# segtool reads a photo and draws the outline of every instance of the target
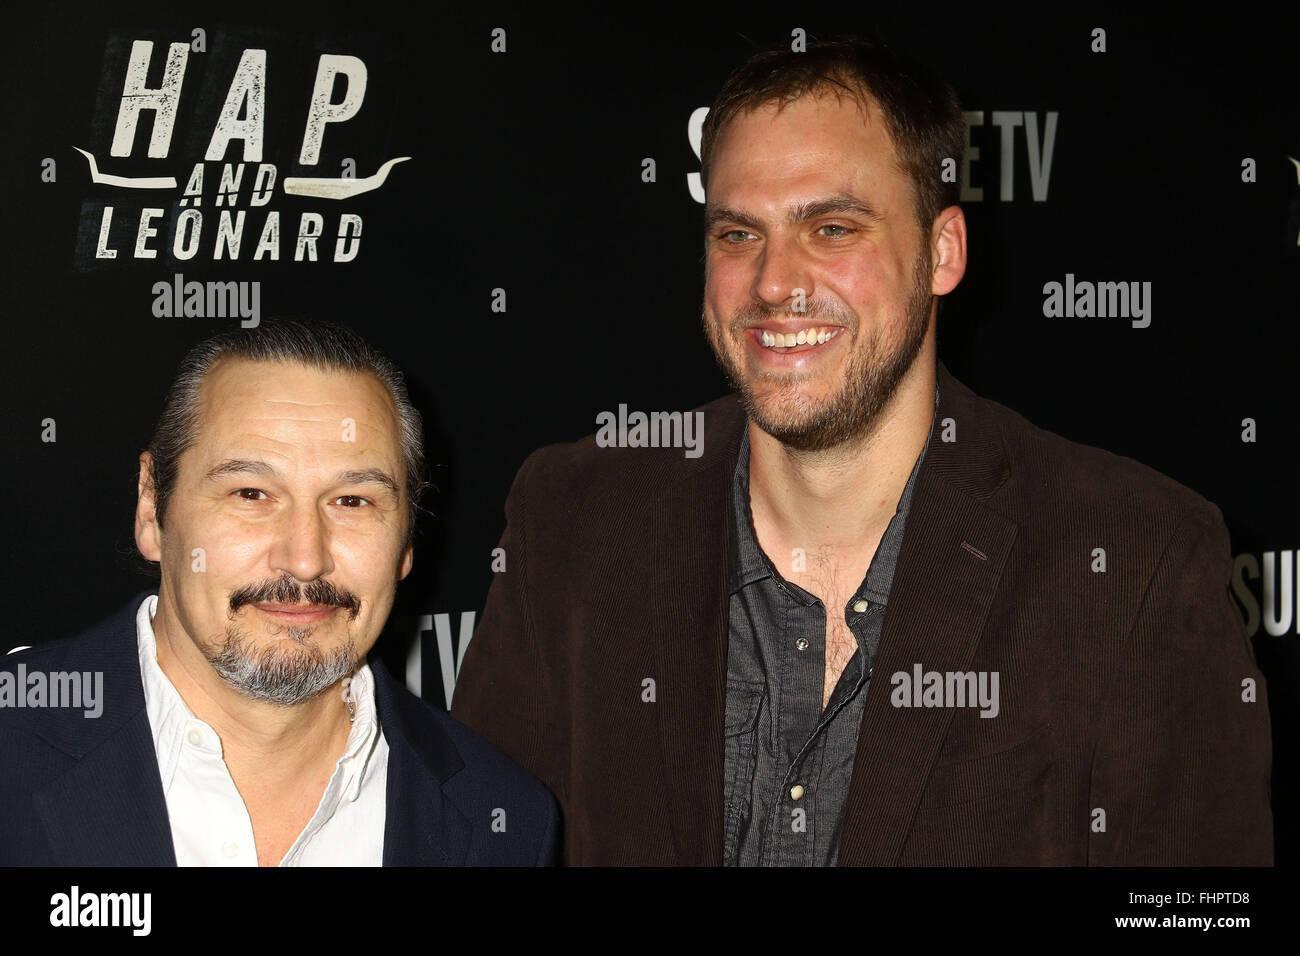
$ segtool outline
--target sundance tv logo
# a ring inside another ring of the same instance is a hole
[[[1300,635],[1300,610],[1296,603],[1296,595],[1300,588],[1300,550],[1288,551],[1266,551],[1259,555],[1244,552],[1235,557],[1231,585],[1232,591],[1245,614],[1245,626],[1248,636],[1254,636],[1259,632],[1261,623],[1268,636],[1279,637],[1292,633]]]

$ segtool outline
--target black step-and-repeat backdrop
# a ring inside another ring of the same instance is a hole
[[[1015,13],[972,4],[824,13],[796,4],[718,14],[621,4],[573,16],[552,7],[276,4],[181,3],[49,4],[6,15],[3,36],[3,268],[7,626],[1,650],[76,634],[152,582],[131,538],[137,463],[180,355],[204,336],[278,314],[345,321],[399,361],[425,414],[433,491],[419,529],[415,564],[379,648],[391,667],[422,695],[445,706],[492,577],[505,497],[517,467],[534,447],[595,432],[600,413],[620,408],[689,410],[726,390],[700,329],[702,225],[698,151],[701,120],[727,73],[758,48],[869,28],[938,68],[959,89],[970,130],[960,169],[971,266],[939,319],[939,355],[959,379],[1046,429],[1141,460],[1217,502],[1230,526],[1235,563],[1231,586],[1267,679],[1275,742],[1274,797],[1279,864],[1296,859],[1300,525],[1294,503],[1300,248],[1300,99],[1291,28],[1257,12],[1206,22],[1141,16],[1093,3]],[[1132,295],[1122,315],[1078,314],[1079,289],[1122,282]]]

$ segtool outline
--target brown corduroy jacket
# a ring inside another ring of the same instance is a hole
[[[1228,535],[1219,509],[1188,489],[1132,460],[1067,441],[967,389],[939,363],[940,423],[919,472],[863,716],[841,834],[838,864],[1079,865],[1237,865],[1272,864],[1271,745],[1264,683],[1227,586],[1231,567]],[[539,777],[557,795],[564,818],[563,860],[570,864],[721,865],[724,833],[723,768],[731,529],[728,496],[745,416],[734,395],[704,406],[704,453],[688,459],[682,449],[598,447],[593,438],[538,450],[523,464],[506,503],[505,570],[497,574],[454,690],[453,713]],[[891,674],[925,671],[999,673],[999,713],[986,719],[976,707],[900,706]]]

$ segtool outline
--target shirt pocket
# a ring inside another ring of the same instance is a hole
[[[756,761],[757,729],[764,692],[764,684],[732,680],[727,683],[724,729],[724,758],[727,771],[724,799],[725,825],[724,838],[725,862],[732,863],[737,853],[737,842],[741,827],[750,815],[752,807],[752,785]]]

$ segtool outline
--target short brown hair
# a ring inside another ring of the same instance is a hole
[[[967,132],[957,95],[950,85],[916,60],[892,49],[879,39],[855,35],[831,40],[809,42],[805,53],[782,48],[757,53],[728,77],[704,123],[701,142],[701,175],[707,190],[713,147],[720,132],[731,119],[774,102],[781,108],[809,93],[827,91],[852,94],[866,110],[867,96],[879,105],[901,169],[914,184],[914,212],[923,235],[927,235],[939,211],[959,202],[960,183],[943,181],[941,174],[944,159],[960,160],[965,148]]]

